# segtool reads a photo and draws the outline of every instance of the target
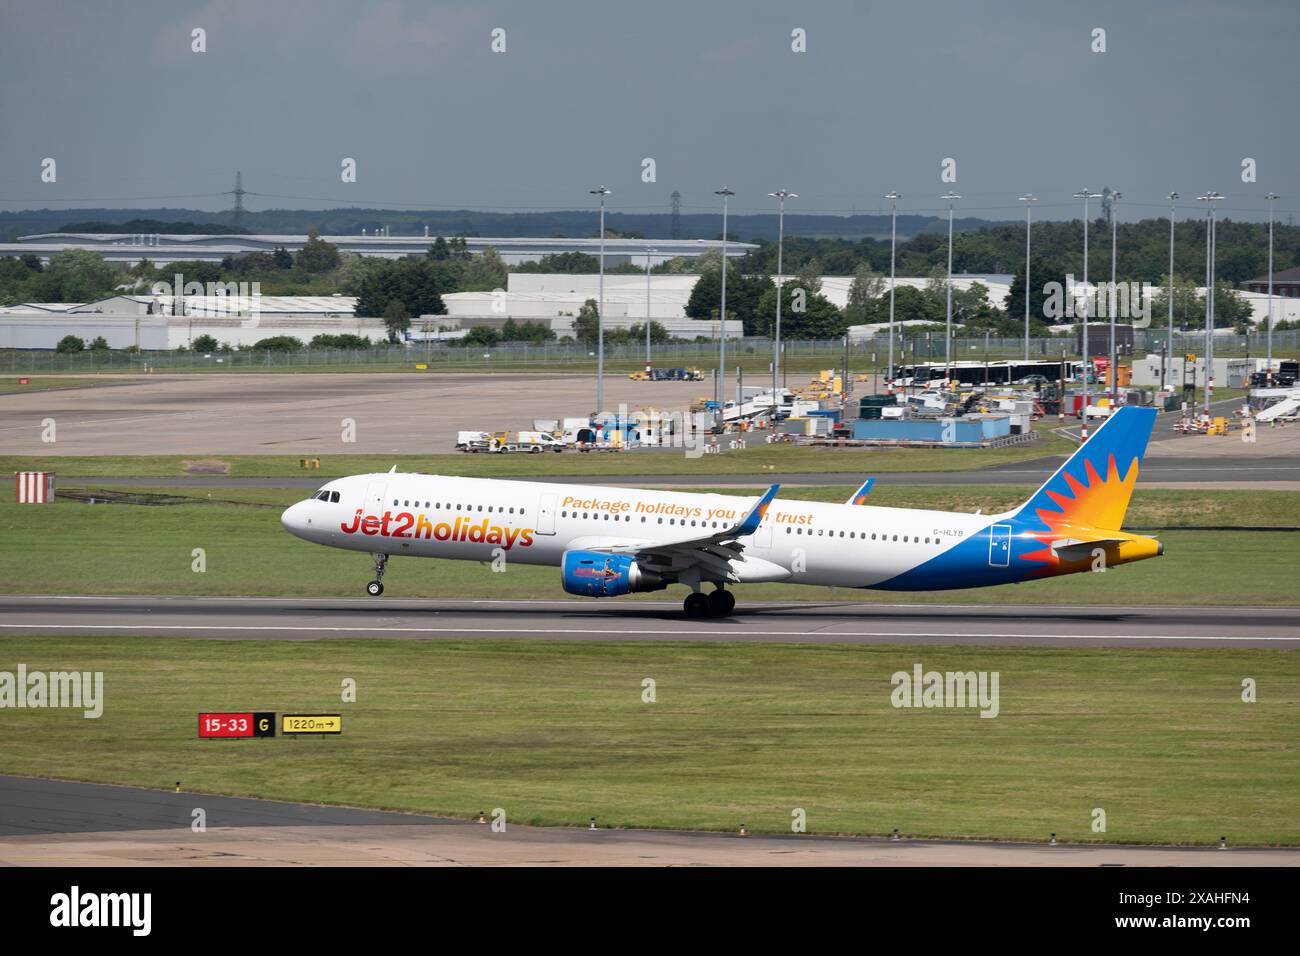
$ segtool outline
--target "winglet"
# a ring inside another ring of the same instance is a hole
[[[850,496],[846,502],[849,505],[864,505],[874,483],[874,477],[870,477]]]
[[[734,528],[732,532],[735,536],[743,536],[752,535],[758,528],[767,510],[780,488],[780,484],[773,484],[746,514]]]
[[[395,474],[397,470],[397,466],[394,464],[390,470],[389,474]]]

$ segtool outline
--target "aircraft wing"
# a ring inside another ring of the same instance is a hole
[[[730,527],[707,535],[662,542],[633,542],[596,547],[591,550],[633,555],[649,569],[678,572],[696,565],[702,565],[718,573],[731,577],[729,562],[743,552],[744,546],[740,539],[753,534],[758,528],[768,508],[779,490],[779,484],[773,484],[737,523]]]

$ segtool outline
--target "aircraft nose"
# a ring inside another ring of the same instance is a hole
[[[309,519],[306,513],[308,509],[309,502],[299,502],[292,505],[282,513],[281,520],[283,528],[296,536],[305,537],[309,524]]]

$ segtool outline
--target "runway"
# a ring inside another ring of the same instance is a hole
[[[946,866],[969,865],[1091,866],[1300,866],[1300,850],[1061,845],[823,837],[814,834],[771,836],[575,827],[526,827],[507,823],[503,833],[473,822],[385,812],[4,776],[0,776],[0,866],[438,866],[581,865]],[[194,832],[191,825],[193,809],[204,809],[207,829]]]
[[[227,597],[0,596],[0,634],[67,634],[273,640],[305,640],[362,638],[415,639],[533,639],[611,641],[761,642],[812,644],[1000,645],[1035,647],[1194,647],[1300,649],[1300,609],[1217,607],[1102,607],[958,604],[745,602],[742,590],[739,608],[727,619],[686,619],[677,600],[595,601],[420,600],[394,597],[348,599]]]

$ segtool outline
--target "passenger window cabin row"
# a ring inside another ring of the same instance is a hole
[[[909,543],[940,544],[940,538],[923,537],[917,535],[881,534],[872,532],[869,540],[885,542],[898,542]],[[608,513],[598,513],[561,510],[560,518],[632,522],[632,515],[612,515]],[[658,517],[657,524],[661,525],[665,524],[718,529],[727,525],[718,522],[705,520],[668,518]],[[829,537],[867,540],[867,532],[845,531],[837,531],[831,530]],[[786,526],[786,534],[805,534],[805,528]],[[817,529],[816,536],[826,536],[826,529]],[[647,524],[647,516],[640,516],[640,523]],[[806,534],[813,536],[813,529],[809,528]]]
[[[465,504],[448,502],[447,503],[402,499],[393,499],[392,507],[412,507],[430,509],[444,509],[448,511],[456,511],[518,515],[526,515],[526,510],[521,508],[502,506]]]
[[[880,534],[872,532],[869,540],[885,542],[899,542],[900,534]],[[901,538],[901,543],[917,543],[932,544],[932,539],[928,536],[922,540],[921,536],[903,534]],[[839,538],[867,540],[867,532],[845,531],[838,531]],[[804,534],[804,529],[786,527],[786,534]],[[817,536],[825,536],[825,529],[817,529]],[[836,531],[832,530],[827,536],[833,538],[837,536]],[[937,537],[933,537],[933,544],[939,544],[941,540]],[[813,529],[809,528],[806,533],[813,537]]]

